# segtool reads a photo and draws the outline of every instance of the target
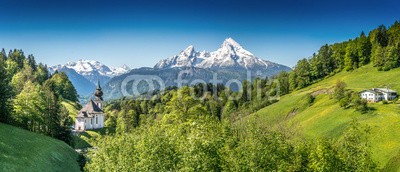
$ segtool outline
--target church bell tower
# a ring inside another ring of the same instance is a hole
[[[95,93],[95,99],[94,101],[99,108],[102,109],[103,109],[102,105],[103,97],[102,99],[103,94],[102,89],[100,85],[100,81],[98,81],[98,83]]]

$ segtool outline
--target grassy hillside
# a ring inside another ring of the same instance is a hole
[[[78,112],[81,107],[80,105],[76,103],[69,100],[65,100],[62,102],[62,106],[63,104],[67,109],[69,112],[69,116],[73,118],[74,121],[76,116],[77,116]]]
[[[77,160],[78,154],[73,149],[63,142],[49,137],[34,133],[12,126],[0,123],[0,171],[79,171],[79,166],[76,160]]]
[[[333,99],[330,98],[330,92],[338,79],[347,83],[347,88],[353,90],[358,91],[374,87],[383,87],[387,85],[391,88],[400,92],[400,69],[398,68],[387,72],[379,71],[371,65],[369,65],[350,72],[342,72],[332,77],[325,79],[320,82],[282,97],[279,102],[262,109],[248,117],[258,117],[263,125],[275,125],[284,123],[294,128],[307,138],[311,139],[319,137],[326,137],[331,138],[336,137],[340,137],[344,129],[346,129],[353,118],[357,119],[360,123],[371,127],[371,143],[374,158],[385,171],[399,171],[400,167],[400,105],[393,103],[389,104],[375,103],[367,104],[374,109],[365,114],[361,114],[353,109],[346,109],[340,108],[338,103]],[[314,95],[315,99],[311,104],[307,98],[310,95]]]

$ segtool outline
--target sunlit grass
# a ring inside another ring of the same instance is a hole
[[[260,110],[254,114],[258,116],[263,125],[267,125],[271,126],[276,125],[278,119],[285,119],[289,125],[296,125],[297,131],[301,132],[306,138],[311,139],[322,137],[333,138],[340,137],[343,131],[347,128],[349,123],[352,119],[356,119],[363,125],[367,125],[371,127],[371,144],[374,159],[379,162],[380,167],[383,168],[388,165],[385,170],[397,171],[400,166],[400,109],[398,104],[392,104],[372,103],[368,105],[374,109],[364,114],[358,112],[351,108],[347,109],[340,108],[338,103],[327,94],[319,94],[311,105],[304,102],[306,95],[322,89],[328,90],[334,87],[337,80],[341,80],[347,83],[347,88],[355,91],[359,91],[375,87],[384,87],[388,86],[394,90],[400,91],[400,68],[385,72],[379,71],[371,65],[368,65],[351,72],[343,72],[303,89],[294,92],[288,95],[281,97],[280,101],[274,104]],[[293,109],[297,109],[296,113],[291,115],[290,119],[287,119],[288,114],[292,113]]]
[[[0,171],[79,171],[79,166],[76,160],[77,160],[78,154],[73,149],[63,142],[46,136],[34,133],[12,126],[0,123]]]

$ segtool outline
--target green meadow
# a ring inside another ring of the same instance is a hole
[[[363,114],[351,108],[345,109],[340,107],[336,100],[331,97],[331,92],[335,84],[339,80],[344,81],[347,85],[347,89],[358,91],[375,87],[384,87],[388,86],[394,90],[400,91],[400,68],[388,71],[379,71],[371,65],[367,65],[350,72],[342,72],[303,89],[295,91],[280,98],[279,102],[264,108],[249,116],[249,118],[253,118],[257,117],[262,125],[277,126],[282,124],[291,128],[307,139],[323,138],[340,138],[342,133],[348,126],[348,125],[354,118],[363,125],[367,125],[371,128],[370,139],[373,157],[384,171],[399,171],[400,167],[400,105],[396,102],[391,102],[384,104],[381,102],[368,104],[371,110]],[[311,94],[316,98],[311,102],[307,99]]]

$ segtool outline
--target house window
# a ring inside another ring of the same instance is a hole
[[[98,117],[96,115],[96,124],[98,124]]]
[[[91,119],[91,123],[93,126],[93,119]]]

